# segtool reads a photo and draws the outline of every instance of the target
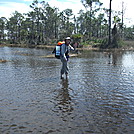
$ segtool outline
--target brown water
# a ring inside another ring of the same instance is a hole
[[[94,134],[134,134],[134,52],[132,51],[105,52],[97,51],[84,51],[80,57],[72,57],[69,62],[69,66],[70,70],[68,79],[61,80],[59,76],[61,65],[60,61],[57,59],[40,57],[52,52],[48,50],[43,50],[20,48],[12,48],[4,47],[0,49],[0,59],[9,60],[5,63],[0,63],[0,134],[76,134],[85,134],[89,133]]]

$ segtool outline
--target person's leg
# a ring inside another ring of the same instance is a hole
[[[65,74],[68,75],[68,71],[67,60],[64,64],[64,66]]]
[[[68,72],[67,61],[63,61],[62,59],[62,64],[61,73],[61,77],[62,79],[62,75],[65,73],[67,76]]]
[[[62,79],[62,75],[65,73],[64,69],[65,71],[64,67],[65,68],[64,62],[65,61],[61,60],[62,64],[61,73],[61,77]]]

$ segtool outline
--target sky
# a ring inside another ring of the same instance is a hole
[[[8,18],[11,17],[12,13],[15,13],[13,12],[18,11],[20,13],[27,13],[32,9],[28,6],[34,1],[32,0],[0,0],[0,17],[4,17]],[[117,11],[121,11],[122,9],[122,1],[124,2],[124,7],[125,11],[124,22],[127,26],[131,26],[134,25],[134,18],[133,11],[134,0],[116,0],[112,0],[112,9]],[[69,8],[73,10],[73,13],[77,15],[78,11],[82,9],[84,10],[85,9],[81,2],[81,0],[44,0],[46,2],[48,2],[51,7],[56,7],[60,9],[62,12],[65,9]],[[109,8],[109,0],[99,0],[103,3],[103,7],[108,8]],[[37,0],[39,1],[43,1],[43,0]]]

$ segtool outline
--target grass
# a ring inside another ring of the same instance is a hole
[[[129,50],[134,49],[134,41],[123,41],[123,44],[121,48],[126,49],[128,50],[129,48]]]

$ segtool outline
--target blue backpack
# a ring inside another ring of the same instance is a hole
[[[56,58],[59,59],[60,59],[61,51],[61,45],[66,43],[63,41],[59,41],[55,48],[54,49],[52,53],[54,53]]]

